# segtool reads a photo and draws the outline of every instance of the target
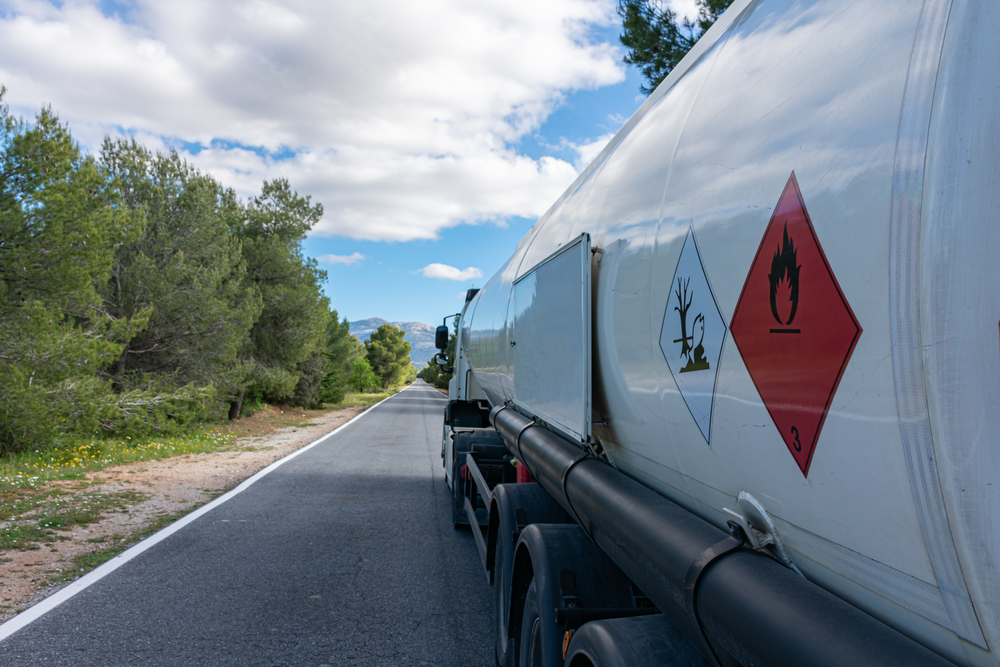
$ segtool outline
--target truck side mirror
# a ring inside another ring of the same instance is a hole
[[[440,353],[435,355],[433,359],[434,363],[440,366],[445,366],[449,363],[445,355]]]
[[[436,327],[435,342],[435,347],[440,350],[443,350],[447,348],[449,339],[449,328],[444,325]]]

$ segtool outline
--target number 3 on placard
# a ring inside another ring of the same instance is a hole
[[[793,446],[796,452],[801,452],[802,450],[798,429],[794,425],[791,428],[791,433],[794,439]]]

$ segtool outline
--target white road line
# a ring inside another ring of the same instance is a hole
[[[109,574],[210,511],[244,491],[257,481],[287,462],[326,440],[371,412],[376,408],[392,398],[392,395],[375,404],[339,427],[300,449],[275,462],[244,481],[235,488],[157,532],[80,578],[11,619],[0,626],[0,642],[90,586],[96,583]]]

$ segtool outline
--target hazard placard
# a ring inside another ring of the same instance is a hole
[[[719,365],[727,332],[725,321],[718,306],[702,261],[693,228],[688,231],[671,283],[671,290],[666,304],[660,338],[660,348],[686,405],[707,443],[711,443],[712,412]]]
[[[764,404],[800,470],[806,478],[829,406],[862,330],[841,290],[817,237],[793,171],[778,201],[750,269],[730,324],[731,334]]]

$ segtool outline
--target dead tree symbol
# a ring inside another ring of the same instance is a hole
[[[681,342],[681,357],[687,357],[688,362],[679,372],[685,372],[708,369],[710,365],[704,355],[704,348],[703,343],[705,330],[704,323],[704,318],[702,314],[698,314],[693,323],[691,334],[689,337],[686,322],[687,313],[692,304],[693,290],[689,296],[688,290],[690,278],[682,282],[682,278],[677,278],[678,287],[675,293],[678,299],[678,305],[674,309],[680,314],[682,333],[682,337],[673,341],[674,343]],[[690,345],[694,338],[694,331],[701,321],[701,338],[696,346]]]
[[[688,310],[691,306],[693,295],[688,296],[688,287],[690,283],[690,277],[682,283],[682,278],[677,278],[678,287],[675,293],[678,299],[678,305],[673,309],[679,312],[681,322],[682,338],[673,341],[673,343],[682,342],[681,355],[690,358],[690,354],[692,347],[689,342],[693,340],[693,336],[687,336],[686,318]],[[681,291],[683,288],[683,297]]]

